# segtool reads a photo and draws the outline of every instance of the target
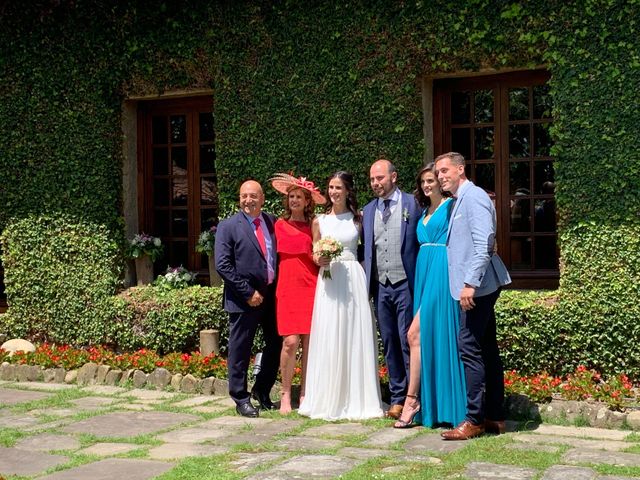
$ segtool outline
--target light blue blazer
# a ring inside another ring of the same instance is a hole
[[[459,188],[448,227],[447,248],[450,291],[453,298],[459,300],[461,289],[467,284],[476,288],[474,297],[478,297],[490,294],[502,286],[512,283],[506,267],[494,250],[496,230],[496,212],[492,201],[485,191],[468,180]]]

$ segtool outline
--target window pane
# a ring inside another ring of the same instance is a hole
[[[188,237],[188,214],[187,210],[172,210],[172,237]]]
[[[188,199],[188,185],[187,178],[183,176],[178,177],[173,177],[172,181],[173,189],[172,188],[173,194],[172,204],[178,206],[186,206]]]
[[[186,147],[171,147],[172,173],[174,175],[186,175],[187,171],[187,151]]]
[[[153,202],[155,206],[169,206],[169,181],[166,179],[154,179],[153,184]]]
[[[215,182],[212,177],[205,177],[201,179],[201,203],[207,205],[211,205],[216,203],[216,186]]]
[[[537,194],[547,194],[551,195],[554,194],[554,175],[553,162],[549,161],[543,162],[534,162],[534,192]]]
[[[527,232],[531,231],[530,210],[530,200],[527,198],[516,198],[511,200],[510,223],[511,232]]]
[[[481,123],[492,122],[494,117],[493,113],[494,111],[494,107],[493,90],[480,90],[475,92],[474,119],[476,123]]]
[[[451,124],[466,124],[470,123],[470,92],[452,92],[451,97],[451,113],[452,117]]]
[[[169,214],[169,210],[154,210],[154,232],[153,232],[155,236],[166,237],[170,236]]]
[[[549,131],[551,124],[549,123],[545,123],[541,124],[534,124],[534,156],[549,156],[552,143]]]
[[[200,173],[215,173],[215,152],[214,145],[200,145]]]
[[[529,137],[529,125],[509,125],[509,153],[510,157],[515,158],[529,157],[530,153],[529,144],[530,146]]]
[[[556,222],[555,199],[539,199],[535,201],[534,222],[534,232],[556,232]]]
[[[510,245],[511,261],[511,270],[531,270],[531,239],[528,237],[511,237]]]
[[[451,150],[459,153],[465,157],[465,159],[470,159],[471,154],[470,141],[470,135],[471,129],[467,128],[453,128],[451,138]]]
[[[494,127],[474,128],[475,142],[475,159],[491,159],[494,155]]]
[[[535,268],[540,269],[549,269],[556,270],[558,267],[558,262],[556,242],[556,236],[535,236],[535,257]]]
[[[171,243],[171,259],[170,263],[172,267],[176,267],[181,265],[187,268],[188,264],[188,243],[185,241],[175,241]]]
[[[529,119],[529,92],[528,88],[516,88],[514,89],[509,89],[509,120],[524,120]]]
[[[511,195],[522,194],[530,195],[530,166],[529,162],[510,162],[509,167],[509,192]]]
[[[495,164],[475,164],[475,179],[474,183],[482,188],[486,191],[491,193],[495,195]]]
[[[549,93],[549,85],[538,85],[533,87],[533,100],[534,118],[538,119],[543,118],[551,118],[551,97]]]
[[[215,210],[211,209],[201,209],[201,232],[209,229],[217,223],[217,218],[215,214]]]
[[[209,112],[205,113],[199,113],[199,142],[209,141],[213,141],[214,139],[213,114]]]
[[[169,175],[168,156],[167,150],[164,146],[159,148],[153,148],[153,175]]]
[[[172,143],[186,143],[186,116],[181,115],[179,116],[171,116],[170,119],[171,139]]]
[[[153,144],[166,144],[168,136],[167,135],[167,116],[153,116],[152,121],[152,140]]]

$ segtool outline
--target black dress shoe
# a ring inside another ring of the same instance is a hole
[[[255,418],[259,416],[259,410],[252,405],[250,401],[244,403],[236,405],[236,412],[242,416],[251,418]]]
[[[276,408],[275,404],[271,400],[268,393],[267,394],[260,392],[256,390],[252,390],[251,393],[252,397],[259,403],[259,407],[264,410],[272,410]]]

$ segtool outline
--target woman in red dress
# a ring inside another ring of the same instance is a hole
[[[273,187],[285,196],[284,200],[285,212],[282,218],[275,222],[275,232],[279,262],[278,267],[278,278],[276,290],[276,311],[278,331],[283,338],[280,365],[282,384],[280,414],[287,414],[292,411],[291,400],[291,387],[296,361],[296,353],[302,341],[302,361],[301,402],[304,396],[307,351],[318,271],[312,257],[312,241],[311,224],[316,204],[324,204],[326,200],[312,182],[284,174],[279,174],[271,180]]]

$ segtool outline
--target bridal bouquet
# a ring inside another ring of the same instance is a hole
[[[313,253],[315,254],[333,259],[341,255],[343,249],[343,245],[337,240],[331,237],[324,237],[317,241],[314,245],[313,249]],[[331,273],[329,268],[325,267],[323,274],[323,278],[331,278]]]

